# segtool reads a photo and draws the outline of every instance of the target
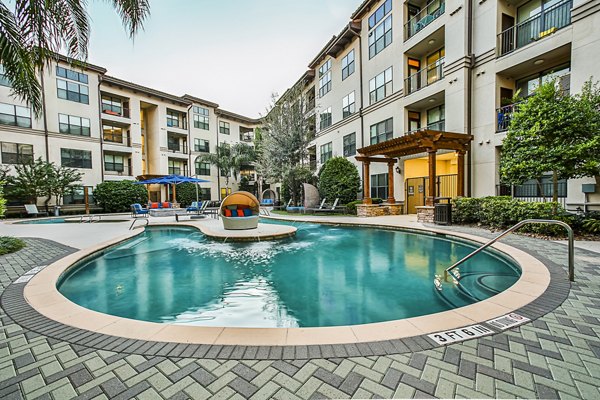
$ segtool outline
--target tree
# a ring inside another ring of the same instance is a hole
[[[217,167],[220,173],[226,180],[226,187],[229,187],[229,181],[232,176],[236,181],[243,166],[253,163],[256,159],[256,156],[253,147],[242,143],[236,143],[232,145],[226,143],[222,143],[217,146],[217,150],[216,154],[212,153],[199,155],[197,160],[201,162],[206,162]]]
[[[4,197],[3,192],[3,188],[4,182],[2,181],[0,181],[0,217],[4,216],[4,215],[6,211],[6,200]]]
[[[50,192],[55,198],[55,203],[59,206],[62,202],[63,198],[66,193],[73,189],[74,184],[80,181],[82,177],[82,173],[75,169],[59,166],[53,166],[53,173],[49,180]]]
[[[103,182],[97,185],[93,192],[94,198],[97,204],[101,206],[105,212],[126,212],[130,210],[131,204],[140,203],[145,203],[148,198],[147,190],[145,186],[141,184],[134,184],[132,181],[126,180],[120,181],[109,181]]]
[[[321,196],[331,200],[338,198],[342,204],[346,204],[357,199],[357,194],[360,190],[360,176],[355,165],[343,157],[334,157],[326,161],[321,169],[319,175],[319,182],[318,186]]]
[[[308,157],[308,145],[314,137],[314,133],[312,119],[307,116],[308,106],[308,100],[303,91],[303,84],[298,84],[279,98],[276,94],[272,94],[272,102],[267,114],[263,119],[263,125],[259,147],[258,167],[260,175],[274,182],[281,182],[289,170],[299,165],[303,165]]]
[[[600,89],[590,81],[585,84],[580,94],[571,96],[562,92],[555,80],[541,84],[534,94],[521,102],[513,114],[507,135],[503,141],[500,165],[500,175],[503,182],[511,184],[520,184],[527,180],[541,178],[543,174],[551,172],[553,176],[553,202],[558,201],[558,179],[569,179],[600,174],[600,139],[598,133],[600,129]]]
[[[89,16],[86,9],[88,2],[77,0],[15,0],[13,12],[4,2],[0,2],[0,55],[5,75],[11,84],[13,94],[19,99],[31,105],[35,115],[40,116],[43,108],[42,101],[41,86],[37,79],[36,73],[42,73],[43,69],[63,48],[73,60],[83,61],[87,60],[90,31]],[[149,14],[149,0],[110,0],[132,38],[143,26],[143,22]]]
[[[200,192],[200,188],[194,183],[182,183],[176,185],[176,199],[181,205],[186,207],[191,205],[192,202],[196,201],[201,198]]]

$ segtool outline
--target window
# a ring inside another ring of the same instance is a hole
[[[343,137],[343,153],[344,157],[347,157],[352,156],[356,154],[356,136],[355,132],[350,134]]]
[[[372,31],[369,34],[369,58],[371,59],[392,43],[392,16],[390,15]]]
[[[124,158],[122,155],[106,154],[104,156],[104,167],[105,171],[122,172],[124,171]]]
[[[445,52],[445,48],[443,48],[427,56],[427,83],[428,85],[437,81],[443,78],[443,68]]]
[[[68,134],[86,136],[90,136],[90,120],[86,118],[62,114],[59,114],[59,132],[64,134]]]
[[[369,29],[371,29],[376,25],[391,11],[392,7],[392,2],[391,0],[387,0],[384,4],[379,7],[369,18]]]
[[[353,91],[345,97],[343,99],[343,118],[345,118],[349,116],[355,112],[355,92]]]
[[[329,107],[320,114],[320,128],[321,130],[326,128],[332,125],[332,120],[331,107]]]
[[[370,130],[370,143],[375,144],[386,141],[392,139],[393,135],[393,117],[373,125],[371,125]]]
[[[370,104],[377,102],[392,94],[393,89],[392,74],[392,67],[389,67],[388,69],[378,75],[374,78],[370,80],[369,84],[370,96]]]
[[[70,81],[66,81],[62,79],[57,79],[57,94],[58,98],[81,103],[85,104],[89,104],[89,90],[87,85],[76,83]]]
[[[200,139],[194,139],[194,151],[199,152],[204,152],[208,153],[210,151],[209,146],[209,142],[208,140]]]
[[[123,143],[123,128],[116,126],[103,124],[103,140],[107,142],[119,143]]]
[[[386,199],[388,198],[388,174],[386,173],[371,175],[371,198],[375,198]]]
[[[180,143],[179,138],[175,136],[169,135],[167,138],[168,141],[167,146],[168,150],[169,150],[173,152],[179,152],[180,150]]]
[[[209,130],[209,110],[205,108],[197,106],[193,106],[193,113],[194,127],[200,129]]]
[[[200,200],[205,201],[210,201],[211,199],[211,189],[209,188],[200,188]]]
[[[28,164],[33,162],[33,146],[28,144],[9,143],[3,142],[1,145],[1,151],[2,163],[7,164]]]
[[[91,151],[80,150],[74,149],[69,149],[61,148],[61,165],[66,167],[92,169],[92,158]]]
[[[427,128],[433,130],[443,131],[445,127],[445,109],[444,105],[440,105],[442,106],[435,107],[431,109],[427,110]]]
[[[88,84],[88,75],[84,73],[79,72],[59,66],[57,66],[56,69],[56,75],[60,77],[86,84]]]
[[[201,161],[198,158],[195,162],[195,171],[196,175],[209,176],[211,175],[210,167],[211,167],[210,163]]]
[[[167,109],[167,126],[169,127],[173,127],[182,129],[186,129],[187,128],[186,123],[186,117],[184,113],[177,111],[169,109]]]
[[[222,121],[219,121],[219,132],[222,134],[230,135],[230,123]]]
[[[106,95],[102,95],[102,112],[107,114],[123,116],[123,112],[122,99]]]
[[[552,80],[558,78],[558,83],[561,89],[568,94],[570,89],[570,65],[562,65],[549,70],[547,70],[537,74],[517,81],[516,86],[517,90],[520,90],[519,97],[524,98],[530,97],[541,84]]]
[[[179,175],[186,174],[186,164],[175,160],[169,160],[168,163],[168,173],[171,175]]]
[[[0,103],[0,124],[17,126],[27,128],[31,128],[32,124],[31,115],[31,111],[29,108],[10,104]]]
[[[8,79],[5,73],[5,69],[3,65],[0,65],[0,85],[3,86],[12,87],[11,83]]]
[[[354,73],[355,69],[355,55],[354,50],[353,48],[346,56],[342,58],[342,80],[344,80],[353,73]]]
[[[321,163],[325,163],[328,160],[332,158],[332,141],[328,143],[320,146],[320,159]]]
[[[319,97],[322,97],[331,90],[332,85],[331,82],[331,67],[332,63],[330,58],[319,68]]]
[[[85,204],[85,198],[84,187],[81,186],[69,187],[63,197],[63,205],[78,204]],[[88,187],[88,200],[89,204],[93,204],[95,201],[92,192],[93,192],[92,187]]]

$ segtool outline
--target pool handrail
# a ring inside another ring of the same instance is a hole
[[[453,277],[456,283],[460,280],[460,276],[457,276],[451,272],[454,269],[464,262],[493,244],[508,234],[528,224],[553,224],[562,226],[567,230],[568,236],[568,276],[570,281],[574,283],[574,236],[572,228],[569,225],[562,221],[541,219],[528,219],[519,222],[478,248],[474,251],[444,270],[444,280],[447,280],[449,274]]]
[[[146,222],[146,228],[149,224],[149,220],[147,219],[137,219],[137,218],[133,220],[131,226],[130,224],[129,230],[131,230],[133,229],[136,222],[138,221],[142,221]]]

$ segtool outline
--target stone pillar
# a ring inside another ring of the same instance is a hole
[[[433,206],[435,202],[436,192],[436,150],[428,149],[428,155],[429,177],[429,195],[426,199],[426,206]]]
[[[458,157],[457,160],[457,197],[464,197],[464,193],[465,163],[465,151],[456,151]]]
[[[363,204],[372,204],[372,200],[370,196],[370,162],[368,161],[363,161]]]
[[[388,162],[388,194],[387,203],[391,204],[395,204],[394,191],[394,169],[395,159],[392,163],[392,161]]]

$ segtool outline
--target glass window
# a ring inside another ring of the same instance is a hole
[[[355,57],[354,50],[353,48],[346,56],[342,58],[342,80],[344,80],[353,73],[354,73],[355,69]]]
[[[392,15],[390,15],[372,31],[369,34],[369,58],[372,58],[392,43]]]
[[[355,93],[354,91],[349,94],[343,98],[343,118],[345,118],[351,115],[355,112]]]
[[[383,17],[385,17],[392,9],[392,1],[390,0],[386,0],[386,2],[382,5],[373,13],[369,16],[369,29],[371,29],[381,21]]]
[[[196,175],[209,176],[211,175],[210,166],[211,168],[210,163],[201,161],[197,159],[195,162],[195,171]]]
[[[66,167],[92,169],[92,156],[91,151],[73,149],[69,149],[61,148],[61,165]]]
[[[11,87],[12,86],[5,73],[5,70],[3,65],[0,65],[0,85],[3,86]]]
[[[383,121],[373,125],[371,125],[370,130],[370,143],[374,144],[386,141],[392,139],[393,135],[393,118],[390,118]]]
[[[186,117],[184,113],[175,110],[167,109],[167,126],[170,127],[174,127],[182,129],[187,129],[186,122]]]
[[[389,67],[388,69],[378,75],[374,78],[370,80],[369,84],[370,96],[370,104],[377,102],[392,94],[393,90],[392,75],[392,67]]]
[[[331,107],[329,107],[321,113],[320,114],[320,128],[321,130],[326,128],[332,125],[332,118]]]
[[[59,132],[64,134],[68,134],[84,136],[90,136],[90,119],[75,116],[62,114],[59,114]]]
[[[80,186],[73,187],[69,187],[63,197],[63,205],[78,204],[85,204],[85,200],[84,187]],[[88,187],[88,200],[89,204],[93,204],[95,202],[93,196],[92,191],[93,193],[92,187]]]
[[[88,75],[84,73],[76,71],[59,66],[57,66],[56,69],[56,74],[57,76],[80,82],[86,84],[88,83]]]
[[[371,175],[371,198],[375,198],[386,199],[388,198],[388,174],[384,173],[380,174]]]
[[[122,99],[106,95],[102,95],[102,112],[108,114],[122,116],[123,112]]]
[[[223,121],[219,121],[219,132],[222,134],[230,135],[230,123]]]
[[[330,142],[320,146],[320,157],[321,163],[325,163],[328,160],[332,158],[332,142]]]
[[[57,94],[58,98],[81,103],[85,104],[89,104],[89,90],[87,85],[80,84],[72,82],[57,78]]]
[[[209,110],[205,108],[197,106],[193,106],[193,113],[194,127],[200,129],[209,130]]]
[[[123,143],[123,128],[118,126],[103,124],[103,140],[107,142],[119,143]]]
[[[180,141],[178,137],[172,135],[168,135],[167,139],[168,139],[167,147],[169,151],[175,152],[179,152],[180,150]]]
[[[27,164],[33,162],[33,146],[28,144],[11,143],[3,142],[1,145],[1,153],[2,163],[7,164]]]
[[[29,108],[5,103],[0,103],[0,124],[7,125],[17,126],[27,128],[31,128],[32,124],[31,114],[31,110]]]
[[[209,140],[199,139],[196,138],[194,141],[194,151],[199,152],[204,152],[208,153],[210,151],[209,144]]]
[[[436,130],[443,131],[445,127],[445,105],[440,105],[442,106],[435,107],[431,109],[427,110],[427,128],[432,130]]]
[[[553,79],[558,78],[558,83],[563,91],[568,95],[570,88],[570,65],[561,65],[549,70],[546,70],[540,73],[516,81],[516,86],[519,91],[519,97],[524,98],[531,96],[536,89],[542,84]]]
[[[331,80],[331,67],[332,63],[330,58],[319,68],[319,97],[322,97],[331,90],[332,85]]]
[[[186,164],[179,161],[173,160],[169,160],[168,163],[168,173],[171,175],[179,175],[186,174]]]
[[[356,154],[356,136],[355,132],[350,134],[343,137],[343,153],[345,157],[347,157],[352,156]]]
[[[122,172],[124,171],[124,158],[122,155],[106,154],[104,156],[104,165],[105,171]]]

